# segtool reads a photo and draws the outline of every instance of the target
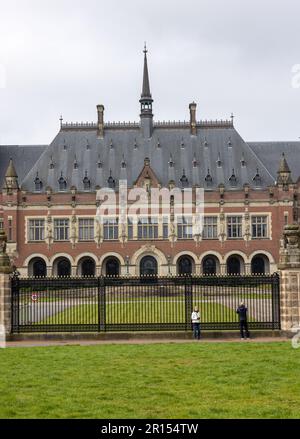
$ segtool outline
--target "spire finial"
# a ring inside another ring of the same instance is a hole
[[[143,53],[146,55],[148,51],[147,49],[146,40],[144,43],[144,49]]]
[[[143,98],[147,98],[148,100],[152,102],[151,97],[150,87],[149,78],[148,68],[147,59],[147,55],[148,51],[145,42],[144,53],[144,65],[143,78],[142,93],[141,97]]]

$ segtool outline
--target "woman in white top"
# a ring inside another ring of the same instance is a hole
[[[200,315],[199,311],[197,307],[195,307],[193,313],[192,311],[191,319],[193,328],[193,332],[194,338],[199,340],[200,338]]]

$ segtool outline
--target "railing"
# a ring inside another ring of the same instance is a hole
[[[12,279],[12,332],[46,332],[93,331],[97,332],[126,331],[153,331],[176,330],[187,331],[191,329],[190,317],[194,306],[199,306],[202,329],[213,330],[238,330],[238,321],[236,309],[242,300],[248,308],[248,321],[250,329],[280,329],[279,300],[279,276],[276,274],[271,276],[197,276],[157,277],[153,276],[135,277],[37,278],[20,278],[16,277]]]
[[[226,128],[233,127],[233,120],[203,120],[195,122],[198,128]],[[92,130],[96,130],[98,127],[97,123],[93,122],[64,122],[60,124],[62,130],[79,130],[83,129]],[[106,122],[104,125],[104,129],[140,129],[140,122],[125,122]],[[186,121],[177,121],[156,121],[152,124],[156,128],[190,128],[190,123]]]

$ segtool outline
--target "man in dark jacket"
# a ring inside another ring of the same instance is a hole
[[[245,333],[247,338],[249,339],[250,335],[248,330],[247,315],[247,308],[244,303],[245,302],[241,302],[239,306],[236,311],[239,316],[240,331],[241,339],[244,339],[244,330],[245,328]]]

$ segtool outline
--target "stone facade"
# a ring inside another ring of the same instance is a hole
[[[6,252],[6,237],[3,231],[0,231],[0,327],[5,329],[5,333],[9,334],[11,330],[11,292],[10,273],[13,271],[10,262],[9,258]]]
[[[281,277],[280,307],[281,311],[281,329],[287,331],[300,331],[300,226],[296,225],[287,225],[284,230],[284,237],[280,251],[280,261],[279,266]]]

